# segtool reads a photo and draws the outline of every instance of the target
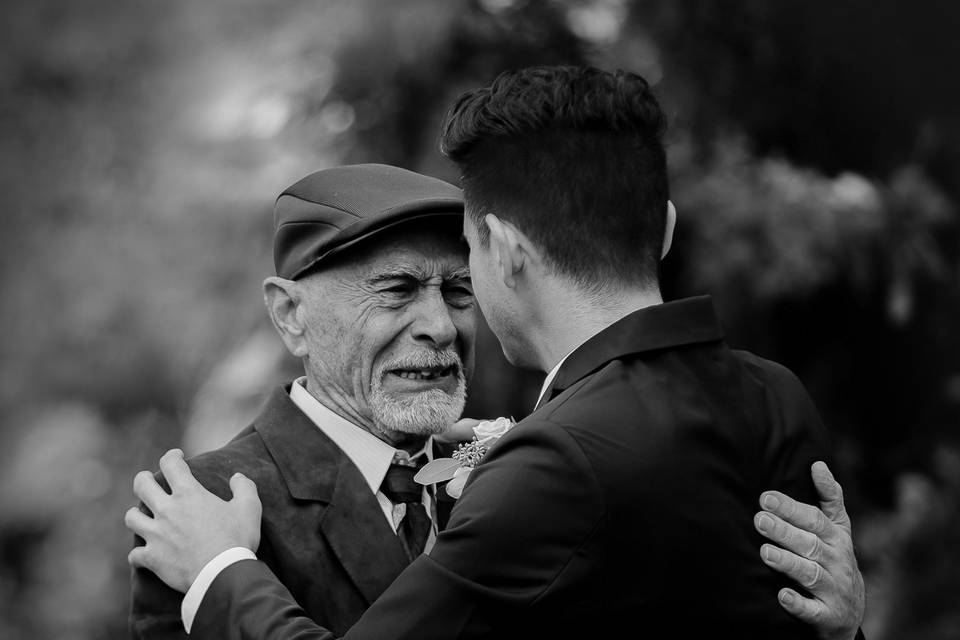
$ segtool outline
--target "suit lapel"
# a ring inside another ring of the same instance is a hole
[[[402,544],[385,519],[379,503],[360,472],[347,456],[289,399],[289,388],[276,390],[255,425],[278,467],[292,497],[299,500],[327,503],[317,525],[320,533],[326,540],[349,576],[369,603],[373,602],[408,564]]]
[[[434,496],[437,521],[437,531],[443,531],[448,523],[452,509],[455,503],[455,499],[450,496],[445,490],[446,482],[436,484]],[[433,444],[433,453],[434,459],[444,457],[452,457],[452,453],[456,448],[456,444],[443,444],[434,439]]]
[[[445,488],[446,482],[437,486],[435,500],[437,519],[437,531],[444,531],[450,519],[451,512],[456,501],[446,493]]]
[[[319,525],[321,530],[346,571],[370,604],[381,594],[408,564],[407,556],[399,539],[387,522],[379,503],[357,468],[345,454],[341,454],[338,476],[331,501],[321,518]]]

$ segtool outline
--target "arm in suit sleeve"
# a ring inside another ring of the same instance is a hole
[[[768,484],[761,489],[776,489],[799,501],[814,505],[819,505],[819,498],[810,481],[810,466],[814,461],[822,460],[832,467],[831,453],[832,449],[831,437],[806,388],[796,375],[781,365],[772,362],[756,359],[751,363],[755,370],[761,371],[766,383],[771,414],[777,417],[767,438],[764,452],[765,468],[772,470],[772,476],[766,479]],[[858,629],[854,640],[864,640],[863,629]]]
[[[448,528],[440,535],[432,552],[411,564],[347,634],[349,640],[473,638],[495,636],[497,626],[531,615],[545,592],[557,590],[561,574],[570,570],[570,559],[593,537],[604,521],[604,508],[591,466],[573,438],[559,425],[542,421],[521,423],[491,448],[482,464],[474,470],[452,514]],[[258,638],[265,640],[328,640],[334,636],[308,619],[291,596],[264,564],[254,561],[242,561],[228,567],[212,583],[199,608],[190,637],[194,640],[234,640]]]
[[[131,606],[129,620],[130,636],[132,640],[188,640],[181,619],[180,606],[183,595],[164,584],[157,576],[147,569],[138,568],[131,571]],[[142,546],[143,540],[137,537],[134,545]],[[147,509],[141,505],[141,510],[148,513]]]
[[[768,413],[772,419],[766,434],[762,468],[768,470],[769,475],[761,480],[761,490],[775,489],[808,504],[818,504],[818,497],[810,477],[810,468],[813,462],[821,460],[832,466],[831,453],[832,445],[830,435],[802,382],[788,369],[779,364],[753,357],[753,361],[748,363],[764,382],[767,395]]]

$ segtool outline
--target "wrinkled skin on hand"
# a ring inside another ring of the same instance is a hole
[[[821,640],[851,640],[862,623],[865,609],[865,593],[863,577],[858,568],[853,546],[851,522],[844,505],[842,489],[824,462],[815,462],[810,470],[821,501],[820,509],[797,501],[779,492],[773,491],[764,492],[760,498],[761,511],[756,514],[754,523],[760,533],[776,544],[763,544],[760,556],[768,566],[789,576],[806,589],[814,597],[808,598],[789,588],[782,589],[778,595],[781,606],[793,615],[815,626]]]
[[[255,551],[259,547],[261,507],[255,483],[238,473],[229,480],[233,498],[225,501],[206,490],[193,476],[180,450],[170,450],[160,459],[160,468],[171,489],[170,493],[166,492],[150,472],[142,471],[134,478],[134,492],[150,512],[152,516],[135,507],[125,512],[125,525],[145,541],[145,545],[135,547],[128,556],[130,566],[149,569],[171,588],[185,593],[208,562],[228,548],[242,547]]]

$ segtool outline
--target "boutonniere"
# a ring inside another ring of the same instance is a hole
[[[452,498],[459,498],[470,473],[482,459],[490,447],[501,437],[517,424],[512,418],[501,417],[494,420],[480,421],[473,429],[473,436],[471,440],[460,444],[450,458],[437,458],[423,466],[414,477],[415,482],[426,485],[449,481],[445,489]]]

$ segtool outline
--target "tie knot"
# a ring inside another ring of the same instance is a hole
[[[394,504],[405,503],[421,503],[423,487],[413,480],[417,467],[400,464],[391,464],[381,485],[381,490]]]

